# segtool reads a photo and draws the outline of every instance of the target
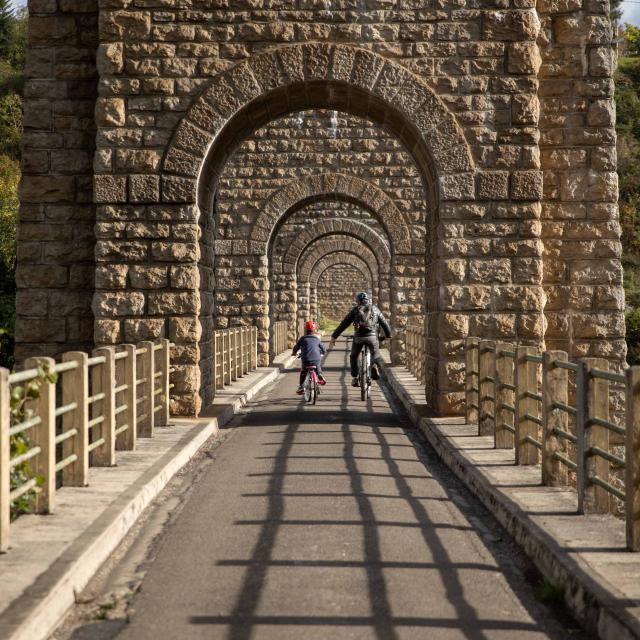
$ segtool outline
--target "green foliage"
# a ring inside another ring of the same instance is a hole
[[[16,234],[18,215],[18,196],[17,192],[20,175],[19,163],[6,156],[0,156],[0,366],[11,368],[13,364],[13,341],[15,318],[15,274],[16,252]]]
[[[564,605],[564,591],[562,587],[544,578],[535,591],[536,598],[542,602],[551,605]]]
[[[11,389],[10,404],[11,424],[18,424],[30,419],[34,416],[33,411],[29,407],[29,402],[38,398],[43,384],[48,383],[55,383],[57,379],[57,374],[46,367],[39,367],[37,376],[23,385],[14,385]],[[10,473],[10,491],[20,487],[32,477],[29,460],[14,467]],[[32,448],[26,432],[11,436],[10,443],[10,454],[11,458],[27,453]],[[11,511],[12,518],[32,510],[35,496],[35,490],[27,492],[12,504]],[[37,477],[38,484],[42,484],[42,478]]]
[[[630,56],[636,56],[640,55],[640,28],[625,22],[624,31],[624,38],[627,44],[627,49]]]

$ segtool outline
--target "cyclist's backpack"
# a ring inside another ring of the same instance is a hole
[[[373,305],[364,305],[357,308],[356,316],[354,322],[356,329],[371,331],[375,331],[375,319]]]

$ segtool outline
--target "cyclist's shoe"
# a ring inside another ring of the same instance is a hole
[[[360,380],[356,377],[355,377],[353,378],[352,379],[352,386],[354,387],[358,387],[360,386],[359,381]]]
[[[371,379],[375,381],[375,380],[379,380],[380,376],[379,370],[377,364],[373,363],[371,366]]]
[[[324,377],[318,374],[318,384],[323,386],[324,385],[326,384],[326,381]]]
[[[302,395],[304,392],[304,387],[303,385],[299,385],[296,391],[296,392],[298,395]]]

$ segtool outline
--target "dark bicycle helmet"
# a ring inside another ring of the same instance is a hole
[[[356,296],[356,302],[359,304],[366,304],[369,302],[369,298],[367,293],[365,292],[359,292]]]

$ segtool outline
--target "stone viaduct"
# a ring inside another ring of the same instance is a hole
[[[408,322],[424,323],[427,338],[426,397],[442,414],[460,412],[463,339],[470,335],[510,339],[567,350],[572,357],[602,356],[619,363],[624,359],[623,322],[612,75],[614,63],[607,2],[594,0],[496,0],[468,5],[446,0],[344,0],[273,2],[260,0],[31,0],[18,258],[17,357],[165,336],[175,342],[174,414],[197,414],[211,399],[211,336],[213,328],[252,323],[259,328],[261,364],[270,358],[270,323],[286,318],[293,338],[298,320],[353,293],[353,289],[371,289],[398,332],[392,357],[403,361],[403,330]]]

